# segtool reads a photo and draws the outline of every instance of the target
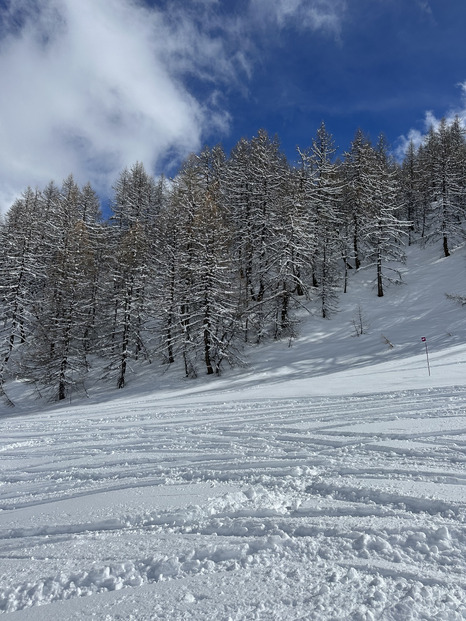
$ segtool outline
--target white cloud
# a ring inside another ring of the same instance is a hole
[[[89,180],[99,193],[107,195],[120,170],[138,160],[153,172],[166,168],[167,162],[174,166],[190,152],[198,150],[209,136],[228,133],[230,121],[224,93],[233,88],[247,94],[247,85],[253,74],[255,56],[258,52],[254,38],[259,25],[323,30],[337,36],[346,0],[249,0],[245,11],[240,15],[221,10],[219,0],[171,0],[165,9],[150,7],[141,0],[5,0],[0,5],[0,72],[3,84],[0,99],[0,213],[10,207],[13,197],[29,186],[42,188],[52,179],[59,183],[71,173],[81,185]]]
[[[416,149],[423,143],[425,136],[422,132],[416,129],[411,129],[407,135],[403,135],[399,137],[394,146],[393,152],[397,160],[401,162],[404,158],[408,151],[409,145],[412,143],[415,149]]]
[[[300,29],[319,30],[327,31],[338,36],[341,30],[343,17],[346,7],[346,0],[251,0],[251,8],[252,14],[260,18],[263,22],[272,21],[281,28],[291,25]]]
[[[459,106],[453,107],[444,114],[442,118],[438,118],[432,111],[426,111],[423,120],[423,130],[415,129],[410,129],[406,135],[400,136],[396,142],[394,150],[395,157],[401,161],[404,157],[411,142],[412,142],[415,148],[421,146],[431,128],[437,129],[442,119],[446,120],[447,124],[451,124],[458,117],[463,125],[466,129],[466,82],[458,84],[462,92],[462,101]]]
[[[10,24],[10,31],[0,42],[0,69],[3,85],[0,101],[0,211],[6,210],[10,198],[29,185],[43,187],[51,178],[60,183],[71,171],[81,184],[89,180],[100,192],[107,192],[121,168],[140,160],[150,169],[155,169],[168,157],[183,157],[190,151],[199,149],[203,135],[213,129],[227,131],[229,115],[214,105],[215,99],[207,93],[205,100],[195,99],[182,83],[186,72],[209,78],[214,84],[217,76],[213,68],[216,60],[225,75],[235,71],[220,42],[199,31],[188,21],[169,22],[166,15],[154,9],[150,10],[131,0],[15,0],[16,20],[10,20],[11,14],[4,13],[4,24]],[[23,21],[20,29],[17,25],[18,18]]]
[[[431,3],[426,0],[417,0],[417,4],[420,10],[424,13],[429,17],[431,18],[433,17],[433,13],[432,8],[430,4]]]

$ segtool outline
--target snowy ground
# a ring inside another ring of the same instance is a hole
[[[412,250],[405,286],[391,291],[379,301],[362,276],[334,321],[311,319],[291,348],[285,343],[269,345],[251,352],[251,366],[212,381],[177,382],[172,378],[135,377],[125,393],[91,393],[90,400],[59,406],[18,406],[18,410],[2,410],[0,450],[0,612],[19,620],[220,620],[455,620],[466,619],[466,312],[443,295],[466,291],[464,249],[447,260],[432,260],[424,266],[425,255]],[[353,336],[352,319],[359,305],[367,319],[368,334]],[[425,349],[420,336],[427,336],[430,352],[431,376],[427,372]],[[9,387],[19,397],[22,386]]]

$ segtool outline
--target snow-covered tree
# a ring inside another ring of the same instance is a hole
[[[423,157],[423,176],[426,181],[427,193],[427,199],[429,206],[427,240],[441,239],[445,257],[449,256],[451,247],[465,239],[466,231],[465,225],[466,205],[466,154],[465,131],[457,117],[450,125],[444,118],[436,130],[432,129],[429,133],[424,147],[420,152],[420,157]]]
[[[410,141],[406,154],[401,166],[400,173],[400,178],[402,198],[404,209],[404,219],[411,223],[408,229],[408,245],[414,242],[417,235],[423,237],[425,233],[426,217],[426,211],[423,207],[422,194],[420,179],[419,162],[418,154],[413,142],[414,141]]]
[[[31,311],[34,301],[45,283],[46,258],[40,245],[42,224],[39,210],[40,192],[27,188],[20,198],[16,200],[6,215],[4,223],[0,229],[0,304],[0,394],[4,393],[4,382],[8,375],[14,353],[20,345],[24,345],[32,330]],[[16,359],[16,370],[18,362]]]
[[[115,194],[112,206],[113,215],[112,220],[115,224],[108,233],[111,251],[107,256],[107,267],[109,274],[106,291],[106,316],[107,331],[103,339],[104,353],[111,359],[110,370],[117,369],[117,388],[124,388],[129,359],[136,359],[141,355],[150,360],[150,355],[147,340],[150,336],[148,326],[152,318],[152,297],[149,291],[154,262],[152,243],[151,239],[156,224],[160,206],[158,200],[159,196],[154,179],[147,173],[141,163],[137,163],[129,170],[125,169],[120,175],[115,185]]]
[[[344,208],[348,224],[352,250],[352,258],[356,269],[360,269],[363,259],[362,242],[365,223],[370,209],[371,199],[371,165],[373,161],[371,144],[362,131],[358,130],[349,150],[345,155],[343,170],[345,188],[344,195]]]
[[[164,241],[161,245],[162,255],[160,262],[165,268],[162,280],[164,286],[160,288],[158,307],[164,308],[162,338],[170,362],[174,361],[176,355],[182,355],[186,376],[198,375],[201,360],[208,374],[219,373],[223,361],[233,362],[237,359],[235,342],[237,331],[237,295],[230,258],[230,248],[231,234],[221,202],[220,182],[221,155],[218,150],[204,150],[200,157],[193,155],[187,159],[173,184],[168,210],[163,219]]]
[[[31,333],[24,362],[28,377],[34,380],[39,390],[45,389],[53,399],[63,400],[79,385],[83,382],[88,368],[87,361],[89,330],[93,319],[92,310],[97,267],[95,243],[89,229],[80,212],[81,191],[71,175],[64,182],[59,194],[50,185],[41,197],[42,214],[46,214],[49,219],[42,223],[44,227],[42,244],[45,249],[45,282],[31,306]]]
[[[303,168],[305,170],[304,193],[309,215],[309,225],[312,231],[313,245],[312,267],[313,271],[313,288],[321,302],[321,311],[323,318],[327,318],[336,310],[338,298],[337,288],[340,280],[339,262],[341,258],[342,248],[340,233],[342,186],[337,167],[334,162],[335,152],[333,138],[327,131],[323,122],[317,132],[309,151],[305,153],[300,152]]]
[[[228,161],[226,176],[226,203],[233,232],[232,255],[236,270],[240,278],[240,302],[244,338],[245,342],[253,338],[258,342],[266,335],[276,316],[276,299],[281,296],[282,280],[278,239],[281,235],[279,222],[286,198],[285,193],[290,172],[286,160],[280,151],[277,138],[272,140],[263,129],[251,140],[241,139],[233,150]]]
[[[367,267],[375,266],[376,272],[377,295],[381,298],[384,294],[384,286],[385,282],[394,283],[401,283],[401,276],[399,270],[393,265],[405,260],[403,240],[411,223],[400,219],[398,215],[401,211],[399,179],[395,166],[388,156],[384,138],[382,136],[376,150],[371,149],[371,166],[366,179],[368,185],[366,189],[370,197],[367,217],[364,224],[363,235],[368,263]]]

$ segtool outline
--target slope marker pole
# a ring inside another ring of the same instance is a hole
[[[425,343],[426,356],[428,372],[429,376],[431,375],[430,368],[429,357],[428,352],[428,348],[427,341],[426,337],[421,337],[421,341]]]

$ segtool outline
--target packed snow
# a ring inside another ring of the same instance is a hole
[[[350,292],[341,298],[341,311],[331,321],[312,316],[304,318],[299,339],[249,348],[249,368],[231,370],[218,379],[178,380],[175,372],[153,368],[135,369],[124,392],[89,386],[89,399],[58,405],[39,403],[26,398],[29,388],[20,382],[7,387],[18,407],[0,409],[0,612],[17,620],[221,620],[466,620],[466,310],[444,294],[466,293],[466,248],[445,259],[436,256],[436,250],[410,249],[403,286],[390,288],[383,299],[376,298],[367,270],[354,275]],[[356,337],[354,316],[364,316],[365,333]]]

